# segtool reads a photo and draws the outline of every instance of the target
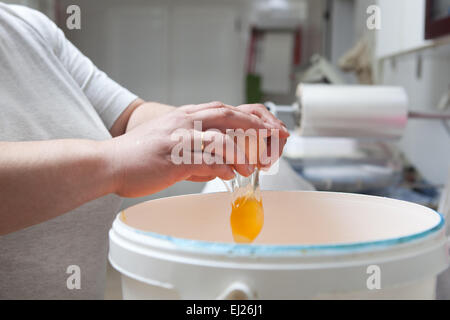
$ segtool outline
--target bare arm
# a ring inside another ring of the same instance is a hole
[[[49,141],[21,142],[0,142],[0,234],[5,234],[55,217],[71,210],[84,203],[114,191],[114,181],[104,142],[100,142],[85,140],[51,140]]]
[[[266,123],[259,118],[219,103],[210,103],[182,107],[144,122],[116,138],[103,141],[79,140],[71,139],[27,142],[0,142],[0,234],[5,234],[48,220],[71,210],[89,201],[110,193],[114,193],[126,197],[137,197],[157,192],[177,182],[194,177],[200,177],[231,179],[234,174],[230,166],[223,164],[174,164],[171,160],[171,151],[178,142],[171,139],[172,133],[181,127],[192,131],[194,121],[202,121],[206,127],[217,128],[222,131],[227,128],[241,128],[270,129],[276,127]],[[235,166],[239,173],[246,175],[250,173],[246,165]]]
[[[172,111],[176,109],[175,107],[155,102],[146,102],[143,100],[138,98],[129,105],[119,117],[115,122],[110,130],[112,136],[115,137],[123,134],[126,132],[131,130],[144,122],[149,121],[168,112]]]
[[[48,220],[73,209],[89,201],[116,191],[111,157],[113,152],[111,143],[87,140],[75,140],[65,139],[33,142],[0,142],[0,235],[8,233]],[[157,103],[145,102],[140,99],[136,99],[126,109],[110,129],[113,136],[118,136],[144,122],[174,109],[173,107]]]

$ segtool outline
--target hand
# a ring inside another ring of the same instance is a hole
[[[226,159],[226,152],[221,152],[225,162],[231,160],[234,165],[220,164],[174,164],[172,160],[172,150],[179,142],[172,138],[175,131],[181,129],[191,132],[194,138],[194,121],[201,121],[203,130],[217,129],[216,136],[220,136],[224,144],[231,144],[236,151],[234,156],[238,157],[243,151],[236,147],[225,133],[227,129],[268,129],[282,129],[280,124],[273,120],[258,107],[251,109],[244,106],[235,108],[218,102],[204,104],[184,106],[138,126],[125,134],[108,141],[114,175],[115,192],[120,196],[135,197],[151,194],[166,188],[175,183],[182,180],[205,181],[218,177],[227,180],[234,177],[233,169],[243,175],[247,176],[253,171],[253,167],[248,164],[236,164],[235,159]],[[193,149],[192,155],[202,151]]]
[[[262,164],[262,168],[265,169],[269,168],[272,164],[278,160],[282,153],[285,145],[289,136],[289,133],[284,123],[280,120],[275,117],[264,105],[260,104],[246,104],[236,107],[243,111],[254,115],[258,117],[266,123],[272,125],[276,128],[281,129],[277,138],[278,148],[278,154],[272,155],[271,152],[274,137],[271,136],[267,138],[267,148],[268,156],[271,161],[266,164]]]

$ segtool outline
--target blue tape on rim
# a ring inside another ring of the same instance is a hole
[[[136,233],[158,239],[167,241],[174,245],[179,249],[200,253],[205,253],[217,255],[259,256],[298,256],[347,253],[385,249],[393,246],[411,242],[424,238],[437,232],[442,229],[445,224],[445,220],[442,214],[433,210],[432,211],[439,216],[439,223],[431,228],[415,234],[400,237],[374,241],[335,244],[319,245],[286,245],[248,244],[244,244],[217,242],[211,242],[199,240],[185,239],[132,228],[119,220],[122,225]]]

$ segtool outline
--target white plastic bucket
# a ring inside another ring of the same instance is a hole
[[[443,217],[433,210],[413,203],[385,198],[352,194],[303,191],[284,192],[264,191],[263,196],[265,219],[263,230],[253,245],[233,244],[229,218],[231,206],[229,194],[221,193],[180,196],[149,201],[125,210],[126,224],[118,214],[109,233],[110,241],[109,261],[122,275],[122,289],[124,299],[195,299],[236,298],[285,299],[372,298],[395,299],[409,298],[434,299],[436,276],[449,266],[448,241],[445,234]]]

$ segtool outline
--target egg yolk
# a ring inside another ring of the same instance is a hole
[[[123,210],[120,215],[121,220],[125,223],[127,223],[126,215],[125,214],[125,210]]]
[[[250,243],[254,241],[259,234],[263,226],[264,220],[264,212],[262,202],[262,200],[258,200],[253,196],[247,197],[243,196],[236,199],[232,205],[232,209],[230,221],[234,241],[238,243]]]

